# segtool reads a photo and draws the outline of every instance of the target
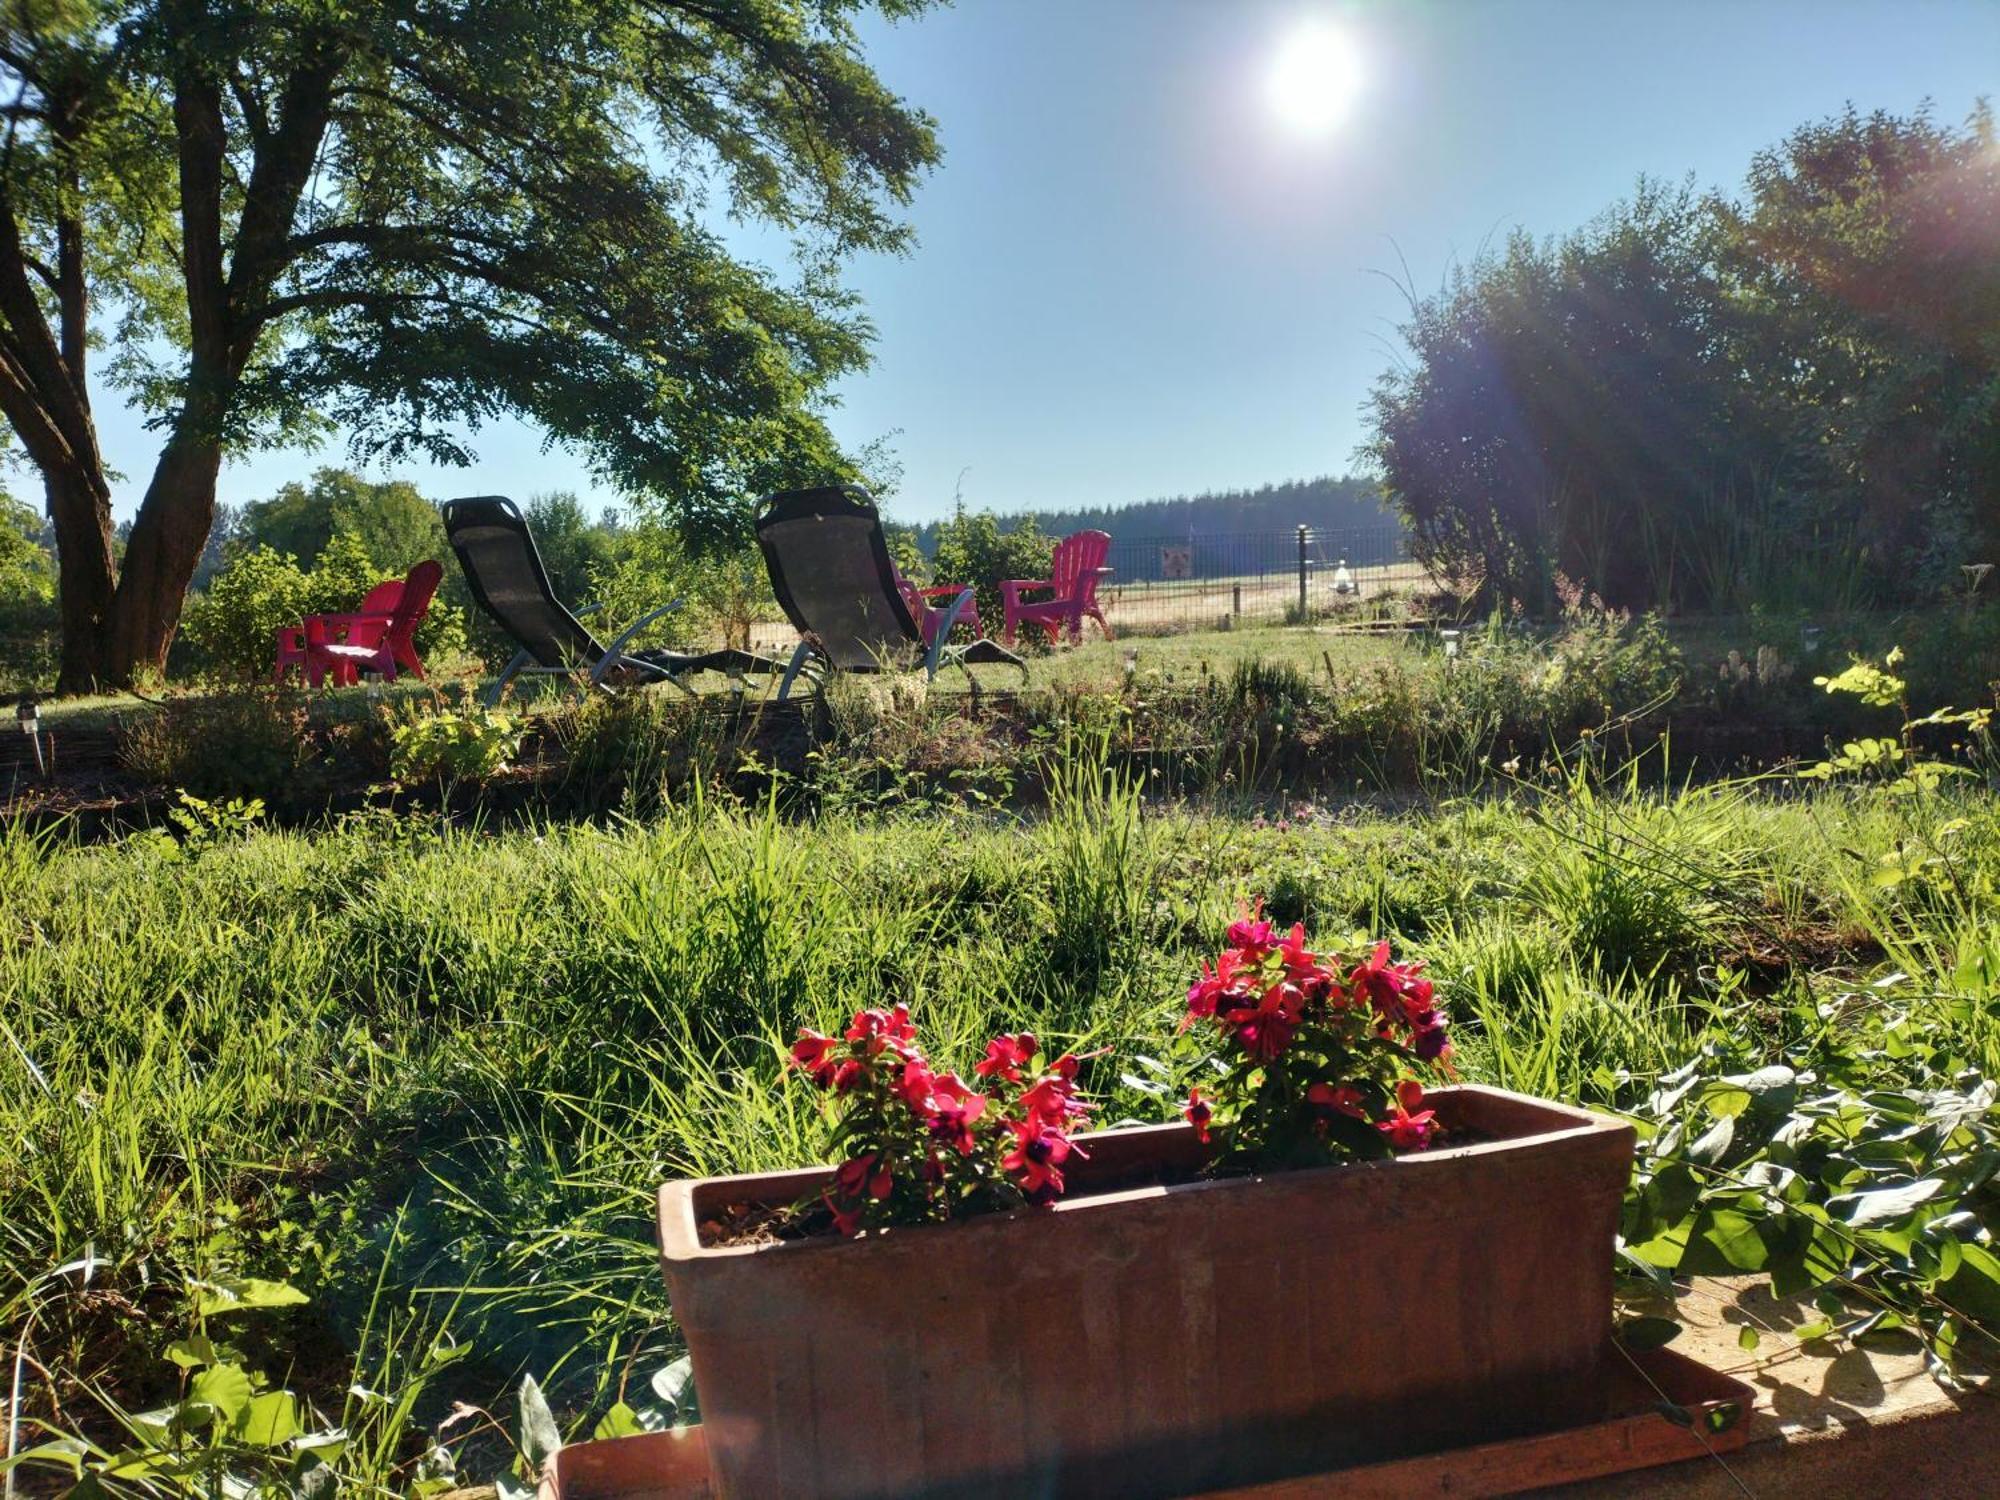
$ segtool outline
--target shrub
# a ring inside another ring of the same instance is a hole
[[[1039,532],[1032,516],[1023,516],[1012,530],[1002,531],[998,518],[989,510],[975,513],[961,512],[938,527],[936,548],[931,561],[931,575],[939,583],[973,586],[982,618],[991,630],[997,630],[1004,613],[999,585],[1002,580],[1046,578],[1054,542]]]
[[[121,763],[145,782],[180,787],[204,797],[243,795],[276,796],[295,789],[300,773],[318,758],[318,747],[310,735],[304,696],[297,689],[256,687],[166,701],[150,713],[120,721],[117,733]]]
[[[188,599],[181,632],[207,669],[228,676],[255,677],[267,674],[274,663],[277,630],[299,623],[308,614],[352,611],[374,585],[393,575],[374,563],[361,539],[348,532],[336,533],[311,572],[304,571],[290,556],[260,545],[233,556],[203,592]],[[419,653],[450,656],[466,649],[463,612],[444,599],[435,597],[415,636]]]
[[[513,713],[486,707],[468,694],[456,708],[421,709],[391,728],[391,775],[405,784],[433,780],[446,782],[483,781],[503,771],[518,752],[527,732],[523,721]]]

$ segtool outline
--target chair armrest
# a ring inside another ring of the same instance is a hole
[[[1053,591],[1057,585],[1051,580],[1004,580],[999,584],[1005,603],[1010,606],[1019,606],[1022,602],[1020,596],[1024,591],[1041,590]]]
[[[350,628],[358,624],[369,624],[378,623],[386,625],[393,621],[394,615],[390,613],[323,613],[310,617],[330,626]]]
[[[650,623],[682,607],[685,599],[677,598],[643,616],[624,631],[609,645],[597,664],[593,667],[589,677],[594,687],[601,684],[604,676],[623,660],[625,646]]]
[[[965,591],[966,585],[952,584],[918,588],[916,591],[919,596],[927,599],[934,598],[955,598]]]

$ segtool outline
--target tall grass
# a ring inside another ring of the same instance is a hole
[[[1730,790],[1608,790],[1586,778],[1497,800],[1443,800],[1397,816],[1323,814],[1261,827],[1235,815],[1153,804],[1099,746],[1052,757],[1047,814],[829,811],[808,822],[678,789],[641,819],[483,831],[371,815],[316,834],[222,828],[178,842],[153,834],[109,846],[0,835],[0,1216],[0,1345],[25,1353],[30,1426],[97,1432],[171,1393],[180,1374],[165,1358],[193,1282],[257,1275],[296,1283],[312,1300],[270,1325],[262,1365],[354,1431],[342,1472],[363,1494],[405,1488],[454,1398],[482,1405],[530,1370],[582,1426],[677,1349],[652,1247],[652,1190],[668,1175],[755,1170],[820,1158],[828,1130],[807,1093],[783,1085],[782,1047],[799,1025],[828,1026],[861,1002],[909,1002],[945,1062],[965,1068],[995,1029],[1028,1027],[1060,1044],[1112,1048],[1085,1075],[1108,1120],[1162,1117],[1193,1059],[1175,1032],[1187,977],[1239,899],[1258,896],[1330,938],[1379,931],[1429,960],[1457,1024],[1466,1074],[1565,1098],[1618,1100],[1694,1055],[1708,1026],[1778,990],[1843,992],[1887,965],[1923,975],[1920,1022],[1954,1028],[1994,1071],[2000,956],[1985,916],[2000,869],[2000,822],[1983,796],[1944,793],[1919,812],[1877,793],[1826,792],[1807,802]],[[1950,858],[1885,886],[1880,869],[1920,831]],[[1241,683],[1247,702],[1292,698],[1290,678]]]

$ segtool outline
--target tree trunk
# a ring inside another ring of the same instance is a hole
[[[109,503],[101,477],[96,484],[66,467],[50,467],[44,475],[47,510],[54,525],[59,564],[58,589],[61,653],[57,692],[67,695],[93,692],[106,680],[106,642],[116,586]]]
[[[176,435],[161,457],[140,508],[127,547],[111,609],[105,649],[104,681],[121,688],[163,674],[185,598],[213,522],[221,448],[213,439]]]

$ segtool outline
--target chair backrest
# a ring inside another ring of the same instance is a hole
[[[474,599],[540,666],[559,669],[593,665],[604,655],[604,647],[556,597],[520,509],[503,496],[452,499],[442,506],[446,531]]]
[[[831,664],[842,670],[865,672],[908,662],[923,645],[923,634],[899,583],[874,503],[859,486],[832,485],[771,495],[758,503],[755,527],[775,597],[795,629],[816,639]]]
[[[402,579],[393,579],[379,583],[369,590],[361,602],[356,613],[366,615],[393,615],[403,596],[406,581]]]
[[[1056,598],[1064,602],[1080,599],[1087,603],[1094,602],[1099,569],[1108,553],[1110,538],[1106,532],[1086,529],[1067,536],[1055,547],[1051,562],[1051,577]]]
[[[432,560],[425,560],[414,567],[403,584],[401,595],[393,610],[385,638],[393,643],[407,643],[426,614],[442,578],[443,571],[440,564]]]

